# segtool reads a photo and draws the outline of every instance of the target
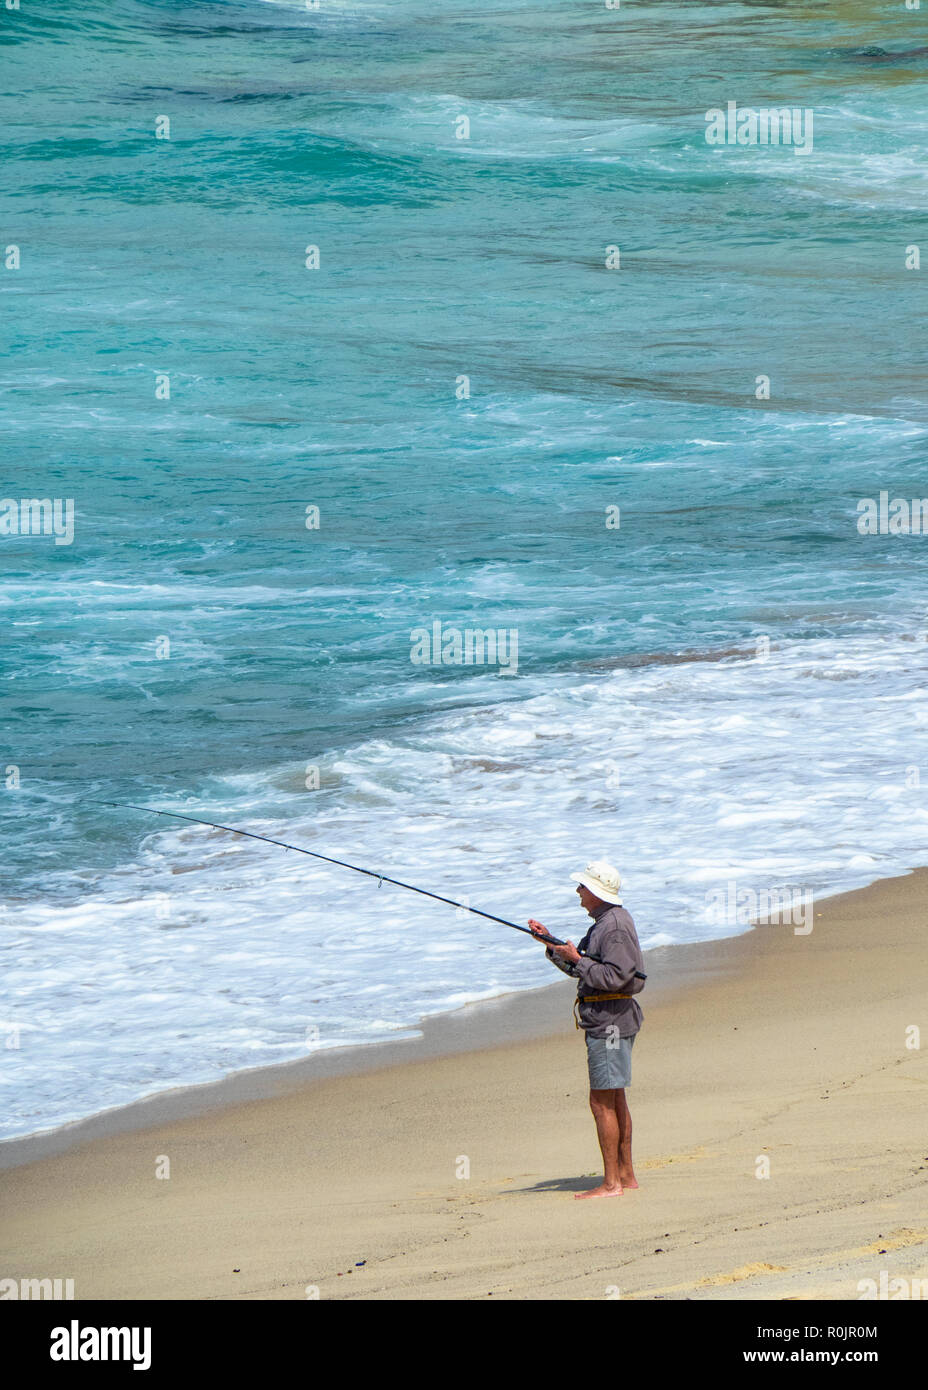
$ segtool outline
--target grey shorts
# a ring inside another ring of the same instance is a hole
[[[596,1038],[587,1033],[585,1037],[587,1050],[590,1090],[623,1089],[631,1084],[631,1056],[636,1034],[619,1038]]]

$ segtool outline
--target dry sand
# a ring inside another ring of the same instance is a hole
[[[926,1029],[928,869],[816,904],[813,932],[797,936],[791,926],[764,926],[721,942],[649,952],[644,1027],[635,1045],[631,1102],[639,1189],[608,1200],[574,1201],[602,1171],[587,1099],[585,1048],[572,1023],[570,981],[428,1023],[422,1043],[346,1051],[156,1098],[47,1135],[3,1145],[1,1276],[73,1278],[76,1299],[304,1299],[315,1288],[324,1299],[860,1299],[860,1279],[928,1279],[928,1068],[925,1049],[906,1047],[908,1028]],[[170,1159],[170,1179],[155,1178],[162,1157]],[[770,1177],[755,1175],[766,1156]]]

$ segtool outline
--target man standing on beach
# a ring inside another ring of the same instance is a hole
[[[610,864],[599,862],[589,864],[583,872],[573,874],[581,904],[594,922],[577,947],[570,940],[564,946],[549,946],[545,954],[559,969],[579,980],[576,1008],[579,1026],[585,1033],[590,1083],[590,1107],[594,1117],[604,1165],[604,1181],[599,1187],[576,1195],[580,1198],[622,1195],[625,1188],[638,1188],[632,1165],[632,1122],[624,1091],[631,1082],[631,1051],[642,1022],[642,1009],[632,996],[644,987],[643,960],[633,920],[620,903],[620,875]],[[534,935],[543,940],[551,934],[535,919],[528,920]]]

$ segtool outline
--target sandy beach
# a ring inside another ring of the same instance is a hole
[[[346,1051],[165,1095],[59,1131],[3,1145],[1,1273],[7,1278],[71,1277],[76,1299],[389,1299],[861,1299],[861,1280],[928,1278],[928,1141],[925,1050],[906,1045],[913,1026],[924,1029],[928,869],[816,903],[813,932],[798,936],[791,925],[759,926],[735,939],[651,951],[630,1097],[639,1188],[618,1198],[578,1203],[573,1194],[595,1184],[600,1161],[588,1107],[584,1048],[572,1022],[570,981],[426,1022],[422,1041]]]

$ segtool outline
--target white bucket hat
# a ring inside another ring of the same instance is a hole
[[[586,887],[602,901],[621,906],[619,892],[621,881],[618,871],[611,865],[602,861],[588,864],[582,872],[570,874],[571,878]]]

